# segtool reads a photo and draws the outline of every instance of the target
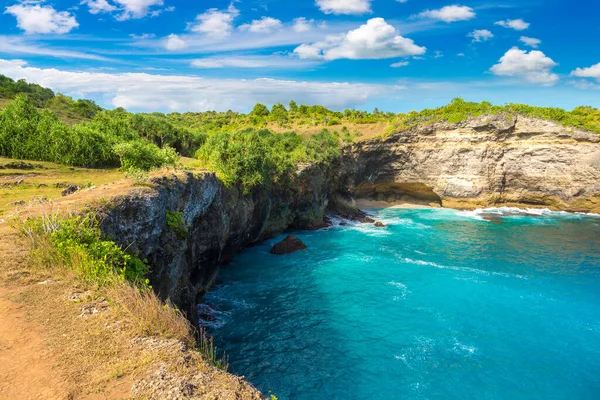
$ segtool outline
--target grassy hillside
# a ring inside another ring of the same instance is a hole
[[[277,103],[270,108],[258,103],[248,114],[229,111],[225,112],[147,113],[130,113],[123,109],[105,110],[88,100],[74,100],[43,87],[23,81],[15,81],[0,75],[0,156],[22,159],[53,162],[69,166],[113,168],[119,166],[133,176],[140,176],[155,168],[177,165],[179,156],[198,158],[200,165],[218,171],[227,183],[240,183],[247,187],[290,179],[294,164],[301,162],[328,161],[342,144],[385,135],[418,125],[439,121],[458,122],[473,116],[503,113],[524,115],[558,122],[568,127],[575,127],[600,133],[600,110],[590,107],[579,107],[571,111],[518,104],[494,105],[488,102],[474,103],[458,98],[443,107],[397,114],[382,112],[376,109],[372,112],[356,110],[333,111],[321,106],[308,106],[291,101],[288,105]]]

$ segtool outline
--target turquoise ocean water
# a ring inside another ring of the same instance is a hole
[[[293,233],[305,242],[309,250],[286,256],[269,255],[268,250],[282,236],[246,250],[220,273],[218,285],[203,300],[217,308],[215,321],[206,323],[218,346],[229,354],[230,371],[243,376],[268,395],[270,391],[282,399],[600,399],[600,217],[535,211],[527,215],[509,209],[469,212],[441,209],[387,209],[371,211],[387,225],[384,229],[364,224],[351,224],[318,231]]]

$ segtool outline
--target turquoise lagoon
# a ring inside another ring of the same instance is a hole
[[[218,346],[228,354],[231,372],[244,376],[266,394],[273,393],[280,399],[600,399],[600,217],[535,210],[521,211],[506,208],[466,212],[444,209],[387,209],[370,211],[387,226],[379,229],[369,224],[342,224],[321,231],[293,232],[307,244],[308,250],[285,256],[269,255],[269,248],[284,235],[244,251],[220,272],[218,284],[204,299],[216,308],[216,320],[207,324]]]

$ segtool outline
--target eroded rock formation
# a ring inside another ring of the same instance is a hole
[[[342,175],[338,184],[339,189],[347,198],[360,197],[392,202],[406,200],[440,204],[446,207],[467,208],[507,204],[543,206],[561,210],[600,212],[600,135],[562,126],[553,122],[501,114],[490,116],[484,116],[453,124],[442,122],[398,132],[382,139],[367,140],[345,147],[342,163]]]

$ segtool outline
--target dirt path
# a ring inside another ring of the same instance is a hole
[[[0,224],[0,379],[0,399],[18,400],[23,399],[68,399],[65,382],[61,380],[60,374],[53,368],[54,362],[51,354],[43,341],[41,327],[27,319],[27,313],[23,305],[10,300],[12,296],[17,296],[20,290],[19,286],[6,286],[11,271],[17,273],[27,262],[27,251],[23,244],[11,230],[4,224]]]
[[[43,342],[39,327],[34,323],[27,321],[25,312],[18,304],[6,299],[11,295],[9,290],[0,287],[0,399],[64,399],[68,398],[65,382],[61,381],[60,376],[54,369],[52,356]]]

